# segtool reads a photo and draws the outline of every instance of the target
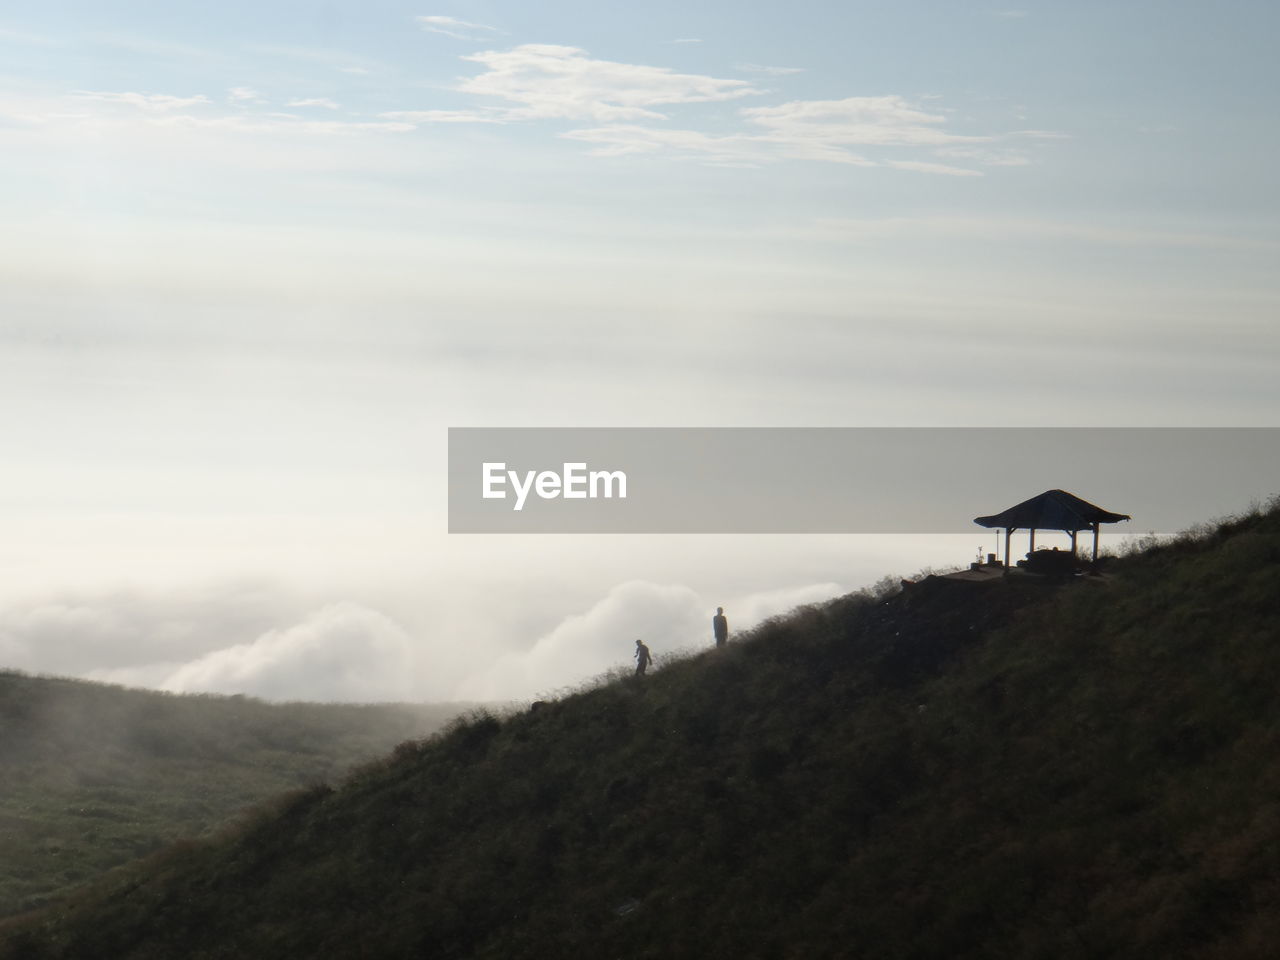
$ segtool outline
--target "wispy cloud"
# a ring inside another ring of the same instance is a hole
[[[976,147],[944,147],[934,151],[939,157],[975,162],[986,166],[1003,167],[1028,166],[1031,161],[1026,155],[1015,150],[999,149],[1001,150]]]
[[[946,120],[944,115],[925,112],[901,96],[853,97],[837,100],[808,100],[794,101],[771,107],[753,107],[740,111],[750,123],[765,128],[769,139],[806,153],[810,148],[824,152],[849,146],[931,146],[956,143],[988,141],[991,137],[954,134],[941,129]]]
[[[432,15],[434,16],[419,16],[415,18],[422,28],[430,32],[464,40],[476,40],[498,32],[495,27],[462,20],[448,16]]]
[[[159,38],[154,36],[121,32],[91,33],[86,39],[89,44],[125,51],[140,57],[188,62],[217,59],[217,54],[206,48]]]
[[[758,165],[785,159],[801,159],[865,167],[883,166],[909,171],[952,176],[982,176],[981,171],[934,160],[948,146],[986,143],[995,137],[954,133],[942,129],[946,117],[925,111],[900,96],[884,96],[827,101],[793,101],[778,106],[741,108],[738,113],[749,126],[740,132],[712,136],[695,130],[663,128],[640,124],[611,124],[569,131],[562,136],[594,145],[593,153],[604,156],[669,153],[720,165]],[[1012,165],[1014,155],[989,151],[965,156],[957,152],[953,158],[975,160],[985,165]],[[902,151],[925,152],[925,156],[901,156]]]
[[[898,169],[926,173],[966,177],[979,177],[984,175],[979,171],[937,163],[924,161],[902,160],[887,160],[886,165]]]
[[[883,163],[864,154],[868,148],[930,148],[987,142],[993,137],[950,132],[945,114],[926,110],[900,96],[854,97],[837,100],[797,100],[773,106],[746,107],[737,111],[745,127],[737,131],[709,133],[687,128],[665,128],[642,122],[669,119],[658,107],[728,101],[764,93],[746,81],[680,73],[667,68],[595,59],[579,48],[550,45],[522,45],[508,51],[486,51],[461,58],[487,67],[484,73],[461,81],[456,90],[516,103],[499,114],[505,120],[582,119],[597,121],[597,126],[569,130],[561,136],[593,145],[593,153],[604,156],[668,153],[718,164],[755,165],[784,158],[818,160],[857,166],[875,166]],[[883,166],[955,176],[980,176],[981,172],[919,156],[886,158]],[[743,69],[774,75],[798,72],[800,68],[741,65]]]
[[[505,122],[500,116],[472,111],[435,110],[418,110],[416,111],[390,111],[377,114],[380,118],[411,123],[482,123],[493,124]]]
[[[351,74],[368,74],[375,68],[380,68],[381,64],[343,51],[323,48],[303,47],[278,44],[248,44],[243,48],[247,52],[264,56],[287,59],[319,64],[335,70]]]
[[[523,119],[542,118],[591,119],[602,122],[642,119],[665,119],[665,115],[651,108],[658,106],[729,100],[760,93],[745,81],[679,73],[666,68],[593,59],[579,48],[553,45],[523,45],[506,52],[487,51],[462,58],[486,66],[487,72],[461,82],[458,91],[503,99],[519,105],[508,110],[510,117]]]
[[[676,44],[699,44],[703,42],[703,40],[699,38],[675,38],[669,42]]]
[[[594,145],[592,153],[599,156],[618,156],[667,152],[679,156],[695,158],[718,165],[757,166],[773,158],[760,140],[740,135],[715,136],[688,129],[667,129],[636,125],[613,124],[595,128],[572,130],[564,133],[562,137]]]
[[[455,91],[504,101],[510,105],[481,111],[402,111],[380,114],[385,118],[424,123],[511,122],[556,119],[595,121],[595,125],[578,127],[559,134],[564,138],[590,144],[595,156],[666,155],[720,165],[753,166],[785,159],[804,159],[858,166],[878,166],[951,176],[982,176],[972,165],[940,162],[942,148],[989,143],[998,137],[952,131],[946,114],[894,95],[823,100],[797,100],[771,106],[755,106],[738,109],[739,128],[712,132],[687,127],[669,128],[652,122],[669,119],[660,108],[731,101],[765,93],[747,81],[677,72],[669,68],[596,59],[580,48],[529,43],[506,51],[489,50],[460,58],[483,65],[485,72],[459,81]],[[956,153],[949,159],[974,161],[980,166],[1013,166],[1026,162],[1018,153],[991,150],[966,156]],[[739,64],[739,69],[777,76],[798,72],[803,68]],[[1031,137],[1051,136],[1044,131],[1028,131],[1020,135]]]
[[[785,76],[805,72],[805,68],[793,67],[771,66],[747,63],[735,63],[735,69],[743,72],[754,73],[771,76]]]
[[[179,114],[159,120],[160,125],[181,128],[223,130],[241,133],[259,133],[282,134],[299,133],[313,135],[352,135],[364,133],[405,133],[416,129],[413,123],[390,121],[322,121],[308,120],[292,114],[278,112],[254,116],[235,116],[201,117],[185,114]]]
[[[199,105],[210,104],[210,99],[203,95],[186,97],[158,94],[146,94],[131,92],[76,91],[73,95],[77,99],[132,106],[149,113],[167,113]]]
[[[339,110],[341,105],[329,98],[302,98],[288,101],[286,106],[295,107],[319,107],[332,110]]]
[[[253,133],[335,135],[408,132],[420,127],[566,120],[580,123],[558,135],[588,145],[593,154],[603,156],[652,155],[722,166],[759,166],[786,160],[803,160],[958,177],[982,177],[982,168],[1021,166],[1031,162],[1020,150],[994,142],[1059,137],[1050,131],[1027,130],[993,135],[954,130],[945,111],[894,95],[823,100],[794,100],[779,104],[736,107],[736,122],[725,125],[723,110],[714,130],[697,122],[666,126],[668,108],[727,103],[765,93],[745,80],[678,72],[670,68],[598,59],[576,47],[532,44],[465,55],[460,59],[482,66],[478,74],[458,80],[454,91],[490,101],[472,108],[389,110],[372,117],[322,121],[307,118],[308,109],[341,110],[340,104],[327,97],[294,98],[285,104],[299,113],[268,112],[251,109],[266,102],[253,87],[231,87],[226,98],[233,110],[213,108],[208,97],[131,92],[79,91],[76,99],[141,112],[153,126]],[[800,68],[746,66],[759,72],[780,75]],[[122,116],[117,109],[95,112],[94,120]]]
[[[69,113],[48,104],[37,112],[29,111],[21,115],[26,121],[58,125],[100,124],[120,126],[141,121],[152,128],[203,130],[221,130],[237,133],[344,135],[363,133],[404,133],[416,128],[416,123],[390,118],[363,120],[309,120],[296,114],[274,111],[256,111],[252,109],[256,101],[232,99],[233,112],[225,112],[228,107],[217,108],[209,98],[201,95],[187,97],[131,92],[79,91],[68,96],[75,101],[98,107],[77,113]],[[317,102],[317,97],[290,105],[339,107],[331,101]]]

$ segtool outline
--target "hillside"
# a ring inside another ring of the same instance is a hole
[[[1112,562],[1108,577],[1058,587],[1011,582],[849,596],[766,624],[739,643],[661,667],[642,682],[623,677],[503,721],[481,713],[340,782],[296,792],[220,838],[177,845],[62,905],[0,927],[3,958],[484,957],[1260,958],[1273,956],[1280,934],[1280,655],[1275,621],[1280,593],[1280,513],[1273,509]]]
[[[399,741],[434,731],[461,710],[462,706],[271,704],[243,697],[177,696],[79,681],[0,672],[0,916],[38,906],[115,866],[151,852],[180,837],[195,836],[241,810],[277,794],[341,774],[355,764],[383,754]]]

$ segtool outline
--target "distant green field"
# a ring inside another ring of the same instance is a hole
[[[36,907],[118,865],[147,854],[180,837],[197,836],[246,807],[288,790],[338,776],[352,765],[386,752],[398,742],[434,731],[462,706],[271,704],[243,697],[177,696],[92,683],[0,672],[0,916]]]

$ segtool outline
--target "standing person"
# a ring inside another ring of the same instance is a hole
[[[636,645],[635,658],[637,662],[636,671],[636,677],[644,676],[647,668],[652,662],[652,658],[648,647],[640,639],[636,639]]]
[[[716,647],[721,647],[725,645],[727,641],[728,631],[727,620],[724,614],[723,607],[718,607],[716,613],[712,621],[714,638]]]

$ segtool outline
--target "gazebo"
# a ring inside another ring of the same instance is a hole
[[[1037,530],[1063,531],[1070,534],[1072,556],[1075,552],[1078,531],[1092,529],[1094,536],[1092,561],[1097,562],[1099,528],[1100,524],[1131,520],[1131,516],[1108,511],[1060,489],[1053,489],[1043,493],[994,515],[975,518],[975,523],[985,528],[1005,529],[1005,567],[1009,566],[1011,532],[1020,529],[1028,529],[1030,533],[1030,553],[1035,553],[1035,535]]]

